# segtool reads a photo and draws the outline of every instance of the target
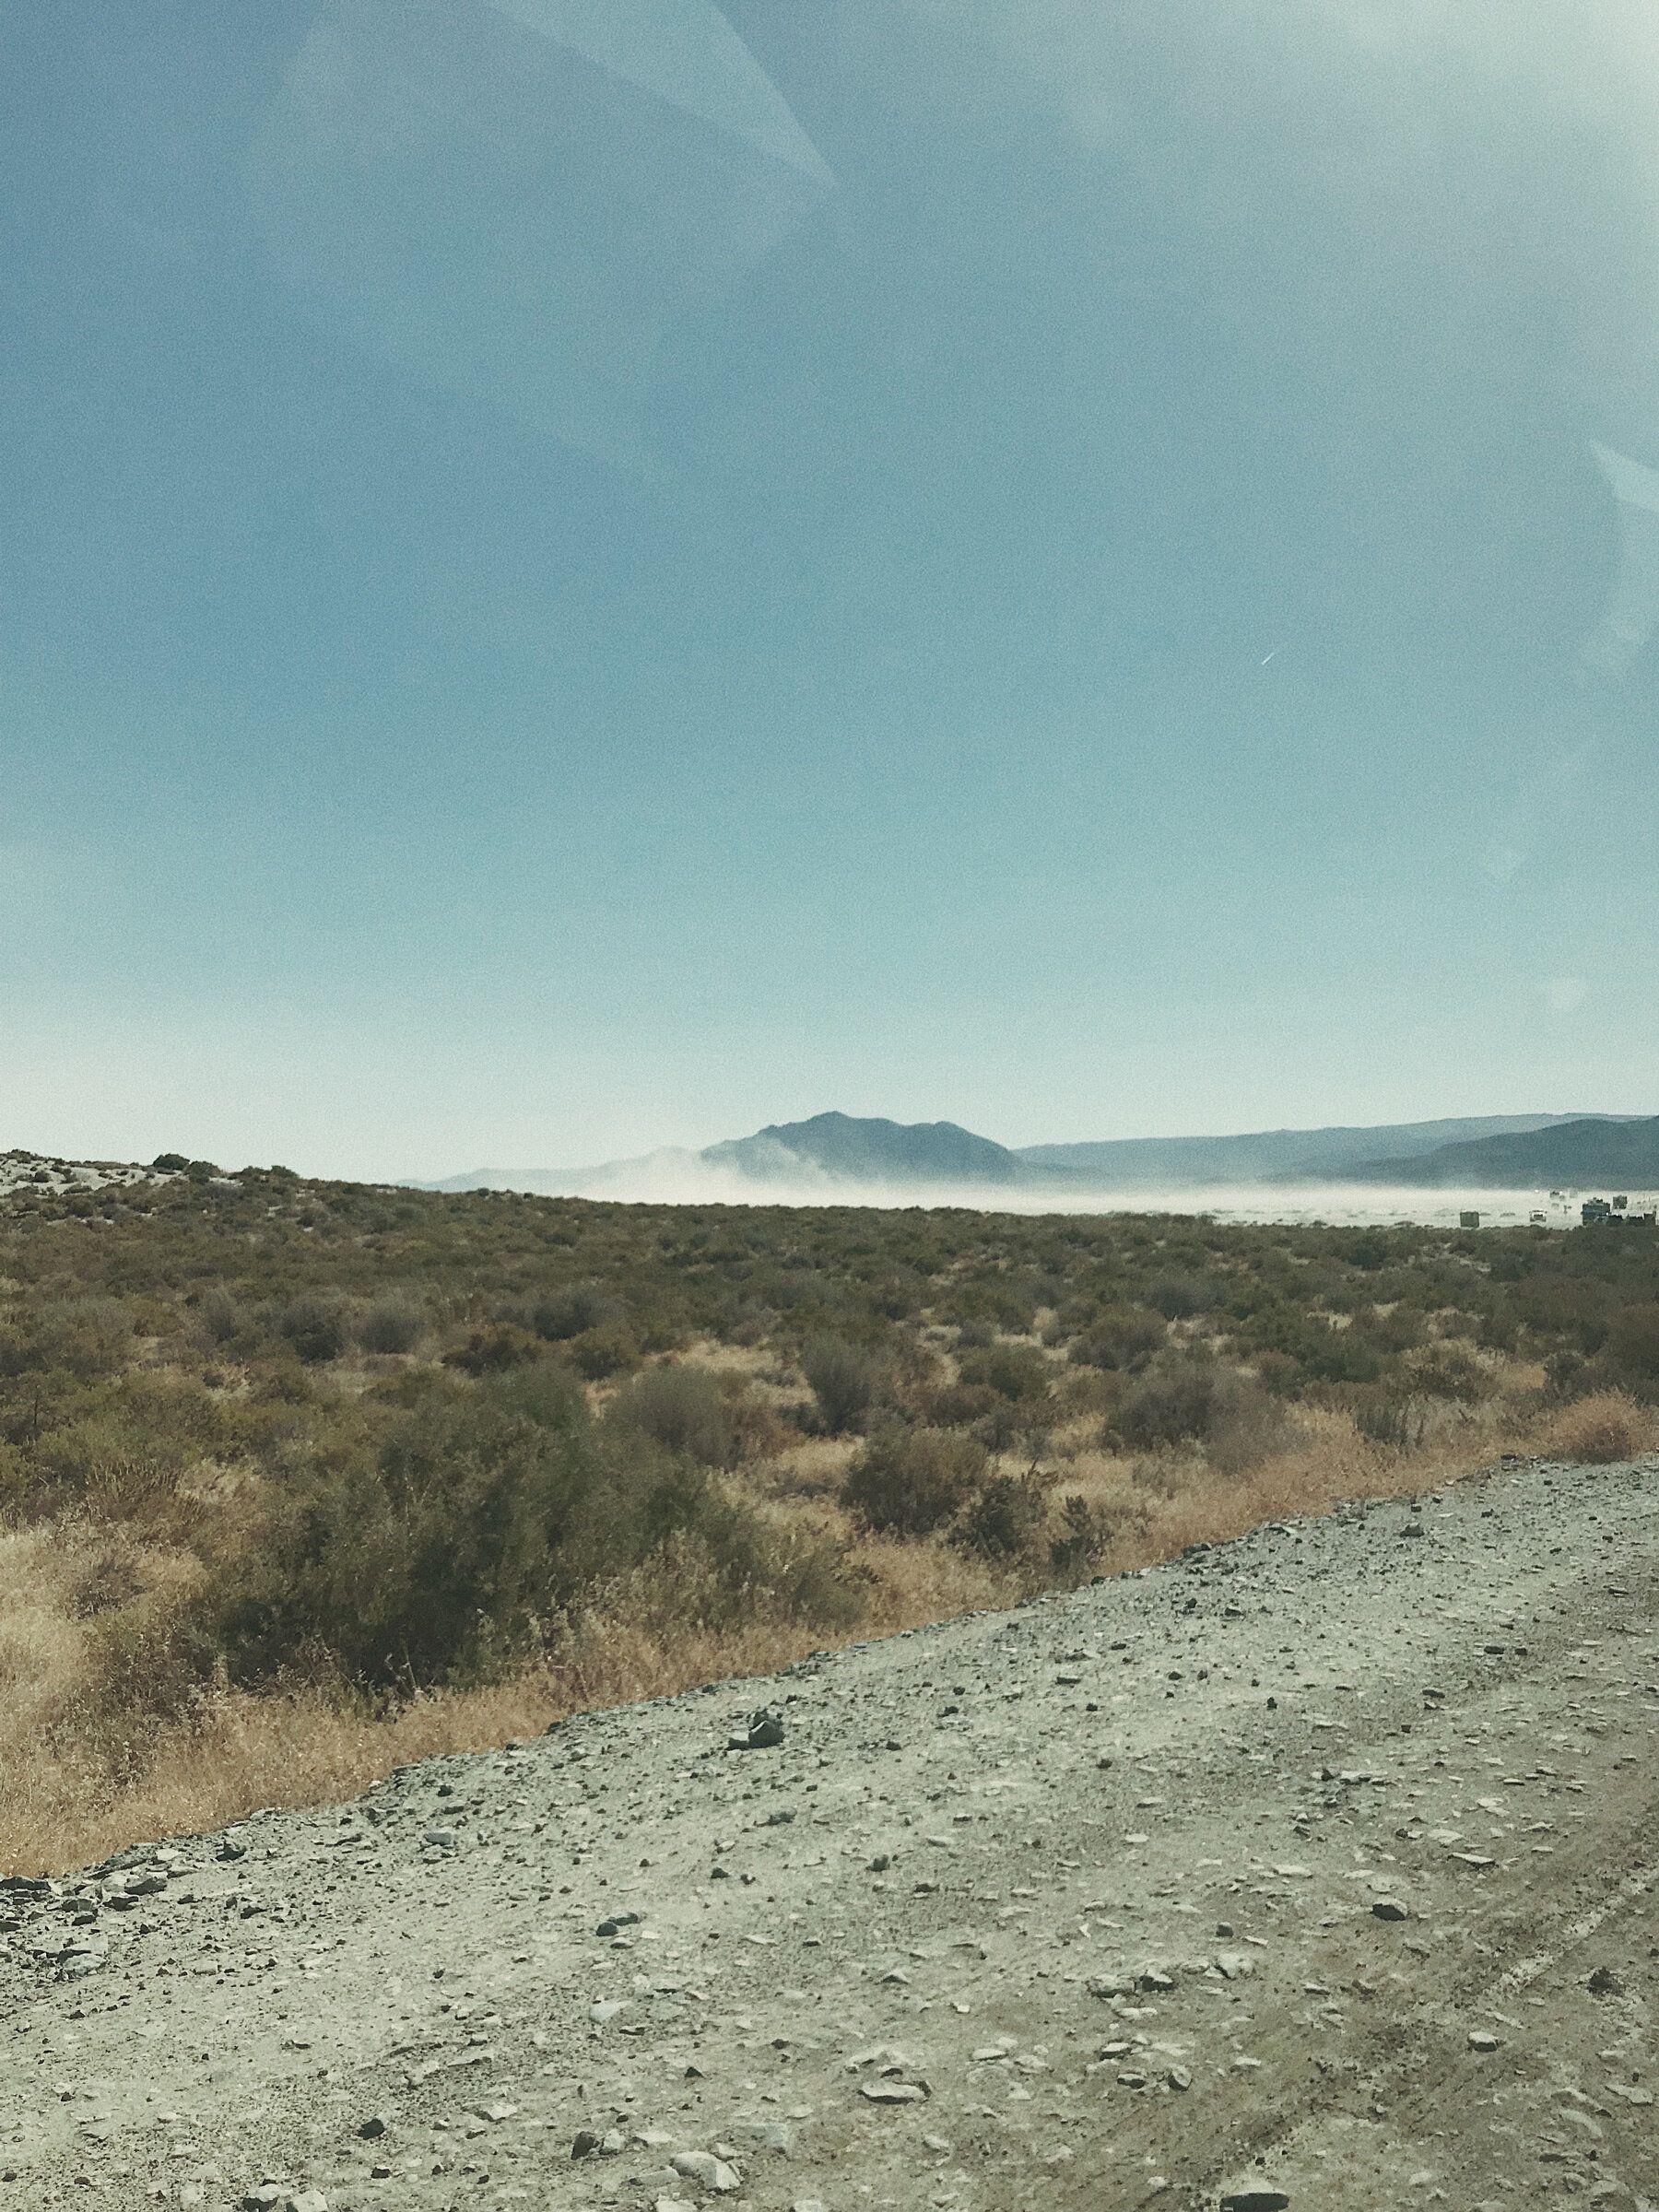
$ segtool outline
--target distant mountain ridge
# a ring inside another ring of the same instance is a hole
[[[1410,1159],[1451,1144],[1533,1131],[1581,1117],[1535,1114],[1454,1118],[1372,1127],[1338,1125],[1307,1130],[1278,1130],[1230,1135],[1128,1139],[1024,1147],[1018,1157],[1028,1164],[1088,1178],[1111,1187],[1142,1183],[1251,1183],[1286,1179],[1338,1181],[1359,1166],[1384,1159]]]
[[[1350,1180],[1415,1186],[1507,1189],[1632,1185],[1639,1189],[1659,1188],[1659,1117],[1632,1120],[1584,1117],[1530,1131],[1445,1145],[1415,1157],[1379,1159],[1350,1170]]]
[[[1643,1155],[1588,1150],[1585,1134],[1653,1126],[1626,1117],[1556,1114],[1464,1117],[1392,1125],[1269,1131],[1230,1135],[1132,1139],[1010,1148],[948,1122],[909,1124],[832,1111],[692,1151],[676,1147],[575,1171],[483,1169],[423,1186],[452,1191],[488,1188],[618,1199],[744,1198],[771,1189],[798,1198],[845,1191],[1048,1193],[1052,1195],[1349,1181],[1431,1186],[1440,1182],[1501,1187],[1491,1176],[1513,1170],[1516,1185],[1592,1182],[1616,1173],[1593,1164],[1599,1158],[1630,1159],[1618,1172],[1633,1182],[1655,1180],[1638,1165]],[[1560,1132],[1563,1139],[1548,1166],[1522,1172],[1527,1155],[1500,1150]]]

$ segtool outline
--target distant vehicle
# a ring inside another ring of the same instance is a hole
[[[1481,1214],[1477,1210],[1465,1210],[1459,1213],[1460,1228],[1467,1230],[1477,1230],[1481,1223]]]
[[[1652,1228],[1659,1225],[1659,1206],[1651,1205],[1634,1211],[1630,1210],[1628,1194],[1620,1194],[1610,1200],[1600,1197],[1591,1197],[1584,1200],[1581,1208],[1581,1221],[1583,1225],[1603,1224],[1610,1226],[1641,1226]]]

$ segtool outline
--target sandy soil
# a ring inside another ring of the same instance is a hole
[[[1524,1465],[1411,1507],[1383,1504],[1256,1535],[1137,1577],[806,1663],[786,1676],[578,1720],[515,1750],[407,1769],[356,1806],[257,1818],[60,1886],[0,1889],[0,2024],[9,2062],[0,2115],[0,2206],[959,2206],[970,2212],[1161,2206],[1518,2207],[1557,2194],[1618,2208],[1658,2203],[1659,1464],[1619,1469]],[[782,1715],[781,1747],[728,1749],[752,1708]]]

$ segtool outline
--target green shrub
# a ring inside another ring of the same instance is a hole
[[[31,1300],[20,1311],[11,1327],[0,1331],[0,1379],[56,1370],[85,1381],[118,1371],[131,1353],[133,1312],[121,1300],[88,1295],[70,1299]]]
[[[750,1515],[717,1496],[705,1477],[626,1426],[591,1423],[576,1382],[546,1362],[485,1382],[453,1404],[431,1406],[408,1418],[373,1458],[359,1453],[297,1471],[277,1499],[262,1541],[220,1568],[197,1607],[206,1647],[223,1650],[232,1680],[252,1684],[330,1676],[388,1693],[492,1677],[542,1641],[556,1618],[609,1580],[637,1568],[675,1536],[695,1536],[711,1548],[735,1593],[762,1560],[766,1546]]]
[[[1052,1394],[1053,1369],[1041,1352],[1030,1346],[999,1343],[960,1360],[961,1382],[968,1387],[989,1389],[1004,1399],[1019,1405],[1044,1400]]]
[[[1180,1270],[1168,1270],[1155,1277],[1146,1292],[1147,1302],[1168,1320],[1191,1319],[1206,1311],[1218,1301],[1215,1283],[1206,1277]]]
[[[248,1317],[243,1307],[231,1292],[221,1285],[214,1285],[203,1294],[196,1305],[197,1326],[205,1342],[211,1347],[223,1347],[234,1341],[248,1325]]]
[[[357,1340],[364,1350],[380,1355],[407,1354],[415,1348],[423,1332],[424,1319],[421,1309],[409,1300],[394,1297],[378,1300],[360,1312],[355,1326]]]
[[[472,1329],[464,1344],[444,1354],[445,1364],[476,1377],[497,1374],[542,1358],[542,1342],[530,1333],[507,1323],[494,1323]]]
[[[1221,1405],[1224,1371],[1209,1360],[1189,1359],[1148,1372],[1108,1420],[1106,1440],[1121,1449],[1143,1452],[1205,1438]]]
[[[1123,1451],[1159,1453],[1184,1444],[1202,1443],[1212,1465],[1224,1473],[1236,1474],[1294,1444],[1297,1435],[1282,1406],[1262,1383],[1215,1359],[1194,1355],[1147,1372],[1107,1418],[1104,1440]]]
[[[992,1559],[1009,1559],[1031,1553],[1042,1535],[1049,1519],[1050,1502],[1047,1489],[1033,1471],[1018,1477],[1001,1473],[990,1478],[968,1502],[953,1535],[962,1547]]]
[[[307,1293],[290,1300],[277,1314],[277,1330],[303,1361],[314,1364],[337,1359],[345,1349],[347,1338],[344,1316],[337,1300]]]
[[[1606,1342],[1604,1355],[1608,1366],[1619,1380],[1643,1391],[1659,1382],[1659,1302],[1627,1305],[1612,1323]]]
[[[1050,1545],[1050,1569],[1057,1580],[1069,1583],[1090,1573],[1112,1539],[1112,1528],[1107,1515],[1100,1509],[1091,1507],[1083,1496],[1072,1493],[1061,1502],[1060,1525]]]
[[[621,1322],[610,1322],[589,1329],[566,1341],[566,1350],[579,1371],[589,1381],[602,1381],[636,1364],[640,1347],[631,1331]]]
[[[1465,1403],[1477,1402],[1492,1395],[1494,1385],[1490,1373],[1462,1346],[1441,1347],[1408,1369],[1411,1388],[1425,1396],[1445,1398]]]
[[[660,1366],[638,1373],[618,1394],[608,1418],[643,1432],[669,1451],[685,1455],[707,1466],[725,1468],[735,1465],[739,1429],[713,1375],[700,1368]]]
[[[905,1428],[894,1423],[882,1427],[867,1440],[849,1469],[841,1488],[841,1503],[867,1527],[877,1532],[906,1536],[925,1536],[955,1521],[985,1478],[990,1460],[982,1443],[959,1431],[924,1428]]]
[[[1090,1365],[1105,1371],[1137,1368],[1164,1347],[1167,1327],[1160,1315],[1145,1307],[1118,1303],[1103,1309],[1072,1342],[1067,1356],[1074,1363]]]
[[[808,1342],[802,1356],[802,1369],[826,1431],[835,1436],[862,1426],[877,1395],[879,1377],[875,1361],[859,1347],[834,1338],[820,1335]]]
[[[619,1303],[589,1282],[557,1291],[534,1301],[528,1312],[529,1324],[537,1335],[551,1342],[563,1342],[620,1320],[622,1312]]]

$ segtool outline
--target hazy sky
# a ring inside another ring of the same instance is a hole
[[[1658,1111],[1659,31],[1646,0],[57,0],[0,22],[0,924],[5,945],[0,1144],[143,1158],[161,1147],[359,1174],[573,1162],[713,1139],[827,1108],[960,1121],[1010,1143],[1524,1109]]]

